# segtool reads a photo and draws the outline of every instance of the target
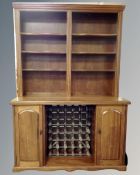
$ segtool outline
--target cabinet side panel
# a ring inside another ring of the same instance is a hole
[[[18,145],[19,141],[18,142],[19,137],[18,124],[18,117],[16,109],[17,111],[17,109],[14,105],[13,108],[13,119],[14,133],[14,157],[15,161],[14,162],[14,166],[19,166],[19,143]]]
[[[14,20],[14,33],[15,49],[15,61],[16,77],[16,92],[18,97],[21,97],[23,95],[22,78],[22,67],[21,52],[21,43],[20,28],[20,11],[16,9],[13,10]]]
[[[116,50],[117,52],[116,57],[116,61],[115,65],[116,69],[115,76],[115,94],[113,95],[118,96],[119,94],[119,83],[120,69],[120,61],[121,49],[121,45],[122,31],[122,24],[123,12],[119,12],[118,14],[117,29],[117,33],[118,37],[117,38],[117,42],[116,46],[117,46]]]
[[[121,127],[121,140],[120,143],[121,141],[120,150],[120,155],[121,163],[125,165],[126,164],[125,160],[126,150],[126,139],[127,125],[127,110],[128,106],[126,104],[124,107],[123,105],[123,109],[122,113],[123,111],[123,116],[121,120],[121,124],[122,122]]]

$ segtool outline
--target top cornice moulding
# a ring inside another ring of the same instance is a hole
[[[13,2],[13,8],[18,9],[49,9],[53,8],[54,9],[56,8],[62,10],[60,9],[67,10],[72,10],[76,9],[83,10],[95,10],[100,11],[100,10],[116,12],[119,11],[123,11],[125,7],[125,5],[121,3],[113,3],[97,2],[90,3],[90,2],[81,3],[77,2],[71,3],[72,2],[67,3],[61,2],[62,3],[50,2],[52,3],[48,2]]]

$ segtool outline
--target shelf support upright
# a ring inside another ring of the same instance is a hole
[[[69,11],[67,11],[67,34],[66,49],[66,54],[67,52],[66,59],[66,72],[67,70],[66,75],[66,92],[68,97],[72,96],[71,95],[71,59],[72,53],[71,55],[72,51],[72,13],[69,9]]]

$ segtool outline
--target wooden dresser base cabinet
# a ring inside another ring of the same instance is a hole
[[[45,118],[47,117],[45,112],[46,105],[35,105],[31,106],[29,105],[25,105],[21,106],[16,104],[14,107],[15,141],[15,165],[14,170],[17,171],[29,169],[42,170],[60,170],[64,169],[68,171],[79,169],[87,170],[110,169],[126,170],[125,157],[125,146],[126,124],[126,117],[127,105],[92,105],[95,110],[95,114],[91,117],[93,117],[92,122],[94,122],[91,129],[93,133],[91,137],[92,142],[91,144],[92,152],[91,156],[87,157],[48,157],[46,152],[48,147],[46,142],[48,135],[45,135],[47,128],[47,122]]]

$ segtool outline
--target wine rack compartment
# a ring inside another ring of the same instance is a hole
[[[48,151],[48,156],[90,156],[92,151],[91,150],[91,142],[92,144],[91,138],[93,138],[93,136],[91,137],[93,129],[92,130],[93,124],[92,125],[93,121],[94,106],[86,105],[73,105],[69,106],[67,105],[61,106],[59,105],[55,106],[49,105],[51,106],[46,106],[46,114],[47,120],[46,118],[47,124],[47,135]]]

